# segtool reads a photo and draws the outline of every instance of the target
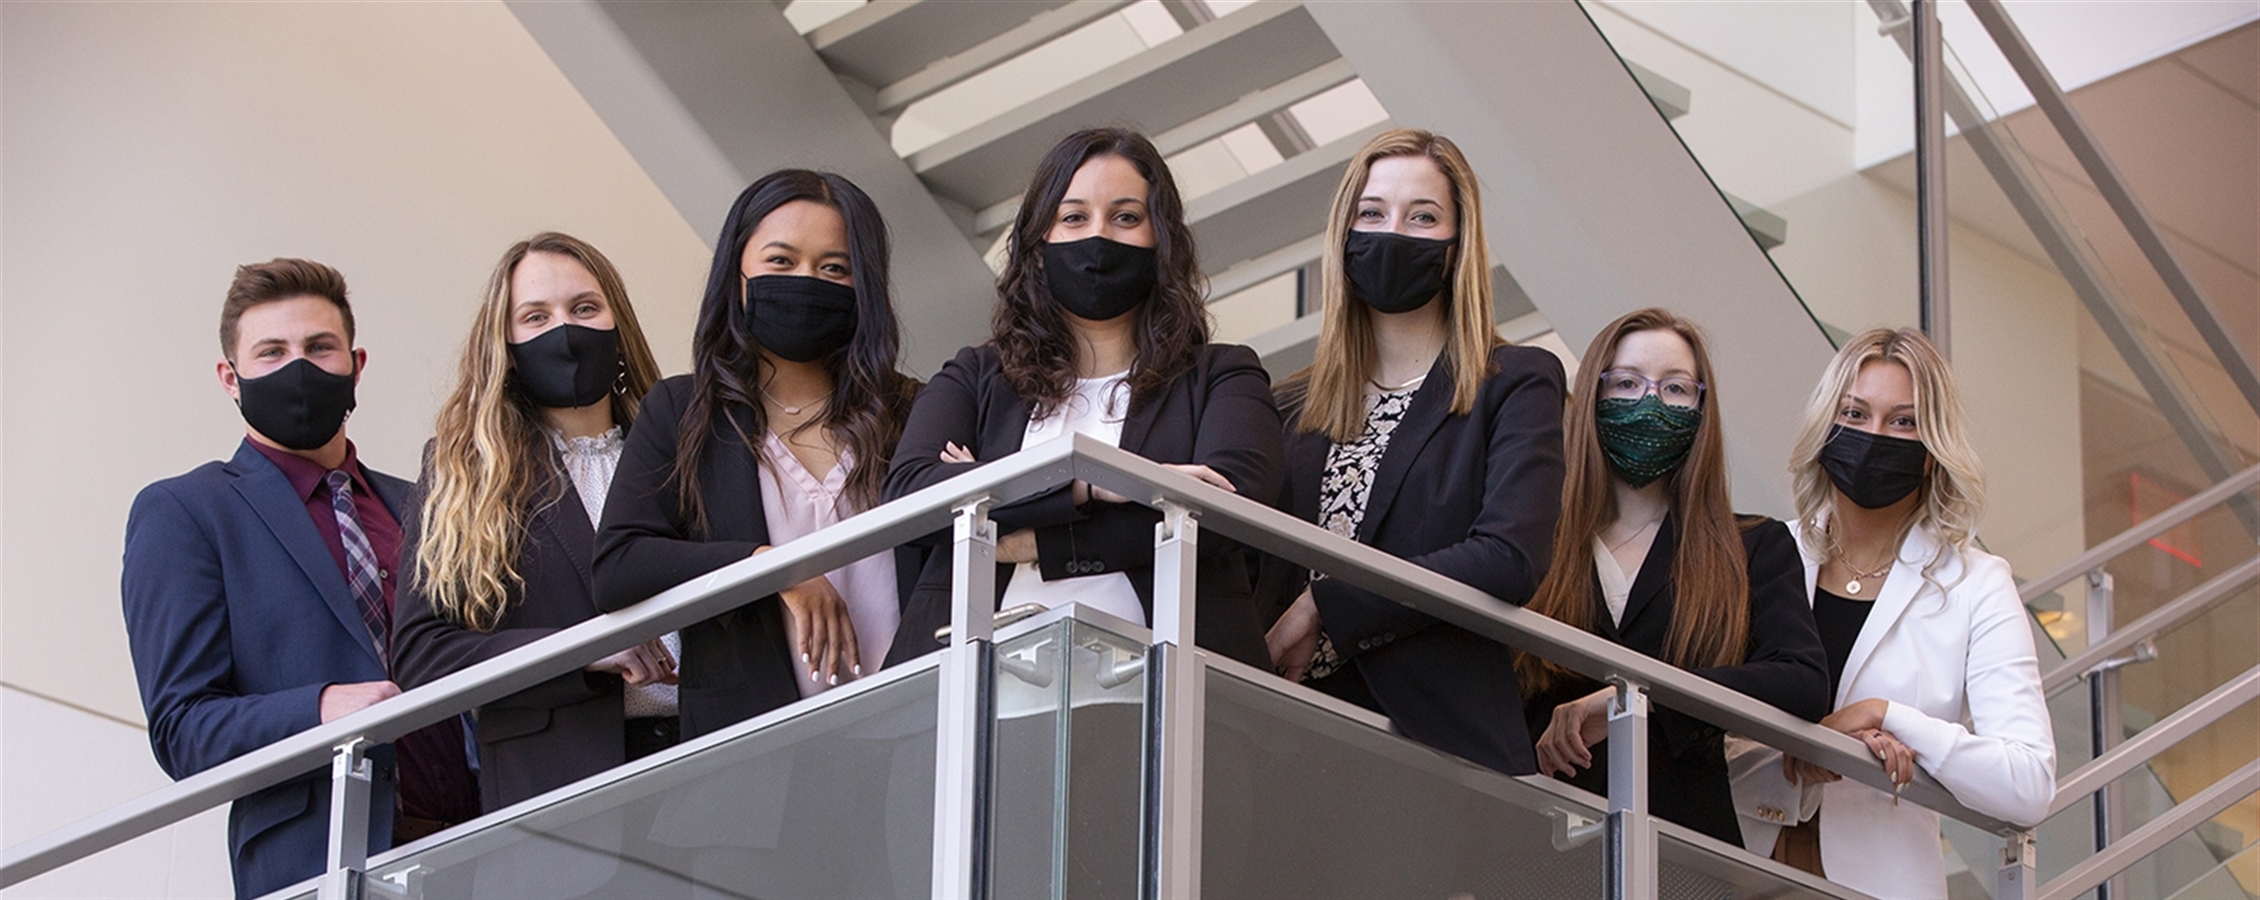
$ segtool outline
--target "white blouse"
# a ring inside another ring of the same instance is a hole
[[[1045,581],[1036,562],[1017,564],[1001,602],[1000,609],[1034,602],[1053,609],[1073,602],[1142,625],[1147,623],[1144,608],[1126,573],[1115,572]],[[1128,405],[1127,372],[1099,378],[1077,380],[1075,390],[1055,413],[1043,419],[1030,419],[1022,446],[1026,447],[1073,432],[1086,435],[1119,447]]]
[[[594,528],[600,524],[602,509],[624,447],[623,430],[616,425],[602,434],[588,437],[567,437],[550,431],[552,442]],[[623,715],[628,718],[664,717],[677,715],[677,687],[669,683],[625,687]],[[679,659],[681,652],[680,633],[670,631],[662,639],[670,654]]]

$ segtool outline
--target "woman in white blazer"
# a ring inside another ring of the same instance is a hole
[[[2024,825],[2037,824],[2048,812],[2055,788],[2053,739],[2030,628],[2007,562],[1975,547],[1972,537],[1983,502],[1981,465],[1966,440],[1959,394],[1948,366],[1932,344],[1916,330],[1873,329],[1844,344],[1816,388],[1791,460],[1806,584],[1829,661],[1835,711],[1820,723],[1863,740],[1900,785],[1920,766],[1974,811]],[[1821,875],[1877,897],[1935,898],[1947,895],[1937,813],[1798,760],[1774,767],[1736,766],[1747,782],[1775,777],[1803,787],[1803,809],[1816,817]],[[1772,850],[1775,827],[1742,819],[1755,853]]]

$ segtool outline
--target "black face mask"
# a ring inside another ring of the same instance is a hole
[[[243,378],[238,370],[239,411],[254,430],[285,448],[304,451],[317,449],[329,443],[337,434],[356,405],[354,376],[333,374],[303,357],[258,378]]]
[[[856,291],[852,286],[814,277],[791,275],[764,275],[744,280],[745,303],[738,321],[760,347],[792,362],[810,362],[828,357],[844,349],[854,337],[858,321]]]
[[[1378,312],[1394,314],[1415,311],[1447,290],[1448,263],[1455,241],[1420,238],[1389,232],[1350,231],[1345,240],[1344,271],[1355,296]]]
[[[1924,482],[1929,453],[1921,441],[1880,435],[1836,425],[1820,454],[1820,461],[1834,486],[1856,504],[1867,509],[1885,508],[1897,503],[1921,487]]]
[[[1042,250],[1046,281],[1054,300],[1071,313],[1086,320],[1108,321],[1130,312],[1153,295],[1159,278],[1156,250],[1116,242],[1101,236],[1074,241],[1044,244]]]
[[[606,399],[624,367],[618,349],[618,332],[613,329],[597,329],[566,323],[526,341],[509,345],[515,380],[535,406],[550,408],[583,408]]]

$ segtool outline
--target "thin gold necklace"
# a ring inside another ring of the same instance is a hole
[[[757,388],[765,398],[776,404],[781,411],[789,416],[796,416],[812,405],[828,398],[820,397],[807,401],[797,406],[787,404],[776,397],[767,390],[766,385],[757,384]]]
[[[1847,581],[1844,588],[1850,596],[1859,596],[1863,588],[1863,579],[1880,578],[1886,575],[1896,560],[1896,555],[1887,558],[1882,566],[1872,572],[1864,571],[1853,563],[1846,554],[1839,552],[1836,559],[1853,572],[1853,577]]]

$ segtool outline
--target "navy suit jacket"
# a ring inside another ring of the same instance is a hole
[[[387,671],[334,558],[284,473],[246,440],[232,459],[150,484],[135,499],[126,529],[122,584],[125,621],[155,758],[172,778],[182,779],[320,723],[319,695],[327,684],[384,681]],[[229,816],[229,845],[237,895],[258,896],[320,874],[325,864],[329,800],[327,768],[236,800]],[[372,751],[370,852],[389,848],[395,777],[390,745]],[[399,518],[412,487],[407,482],[364,468],[368,481]]]

